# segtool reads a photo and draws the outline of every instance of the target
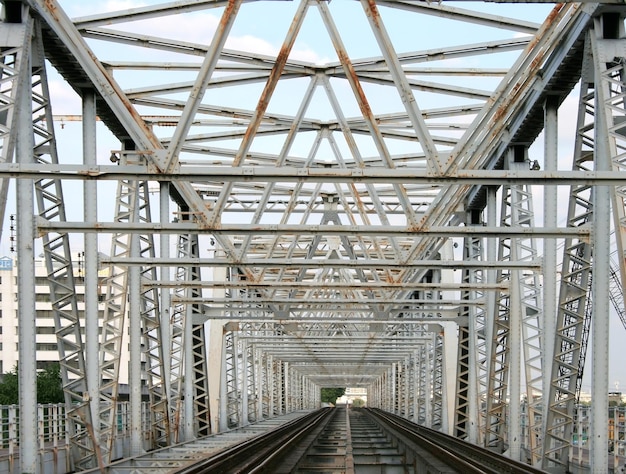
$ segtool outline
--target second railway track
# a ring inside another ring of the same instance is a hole
[[[441,433],[412,423],[405,419],[379,410],[341,407],[331,409],[323,409],[306,415],[275,430],[229,448],[175,472],[182,474],[217,473],[267,473],[276,474],[297,473],[360,474],[379,473],[383,474],[443,473],[541,473],[542,471]]]

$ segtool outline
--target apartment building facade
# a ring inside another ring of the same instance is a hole
[[[13,257],[4,256],[0,258],[0,375],[9,372],[17,365],[19,358],[19,324],[17,259]],[[50,297],[46,265],[43,258],[35,260],[35,295],[36,321],[36,351],[37,369],[41,370],[50,364],[59,361],[54,313]],[[83,264],[80,253],[72,254],[79,314],[79,319],[83,322],[84,305]],[[120,383],[125,384],[128,379],[128,351],[124,351],[120,372]],[[99,302],[100,322],[104,311],[104,302]],[[106,290],[106,285],[99,285],[99,290],[103,297]],[[99,273],[99,278],[102,282],[107,274]]]

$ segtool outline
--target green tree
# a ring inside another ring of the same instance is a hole
[[[37,388],[37,403],[63,403],[64,397],[59,363],[48,366],[44,371],[38,372],[36,380]],[[19,400],[19,389],[18,384],[19,378],[17,366],[9,372],[4,374],[0,383],[0,405],[5,405],[18,404]]]
[[[345,388],[321,388],[321,403],[335,403],[337,399],[342,396],[345,392]]]
[[[53,364],[37,374],[37,399],[38,403],[46,404],[47,403],[64,403],[64,395],[62,385],[62,380],[60,374],[60,364]]]
[[[17,365],[9,372],[4,374],[0,382],[0,405],[8,405],[17,404],[19,400],[18,383],[18,376]]]

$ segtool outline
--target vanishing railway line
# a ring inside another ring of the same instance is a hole
[[[430,472],[461,473],[535,473],[544,472],[530,466],[504,457],[436,431],[416,425],[404,419],[379,410],[339,407],[316,411],[285,424],[276,429],[223,450],[174,472],[181,474],[220,473],[270,473],[274,474],[293,473],[405,473]]]

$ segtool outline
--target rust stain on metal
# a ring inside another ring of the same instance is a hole
[[[371,13],[371,17],[377,29],[380,29],[380,15],[376,4],[374,0],[368,0],[368,4],[369,10]]]
[[[413,233],[424,233],[428,231],[427,228],[426,228],[418,223],[418,224],[411,225],[407,227],[408,232]]]
[[[499,121],[508,109],[508,105],[513,97],[516,97],[523,84],[517,83],[513,88],[508,96],[507,102],[499,107],[494,114],[494,121]],[[545,30],[547,26],[550,26],[554,23],[565,6],[564,2],[555,6],[547,17],[542,28]],[[531,70],[535,70],[543,61],[545,56],[545,52],[539,52],[531,62],[529,68]],[[536,35],[529,43],[526,49],[528,51],[532,51],[540,41],[540,36]]]
[[[337,49],[339,60],[344,66],[351,81],[354,86],[356,93],[358,97],[359,107],[364,117],[368,118],[372,122],[374,121],[374,117],[364,92],[359,82],[357,73],[354,69],[346,52],[342,49]]]

